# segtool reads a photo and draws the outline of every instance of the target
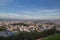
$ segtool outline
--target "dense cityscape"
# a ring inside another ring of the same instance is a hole
[[[37,20],[35,20],[33,21],[33,20],[28,20],[28,21],[0,21],[0,36],[3,36],[3,37],[9,37],[10,35],[11,37],[14,36],[15,37],[15,35],[20,35],[22,33],[22,37],[24,35],[30,34],[28,36],[32,33],[33,35],[30,36],[33,36],[35,34],[36,36],[38,37],[37,40],[38,40],[38,38],[40,38],[40,36],[37,36],[37,35],[42,35],[42,37],[48,36],[47,35],[53,35],[53,34],[60,33],[60,22],[58,21],[57,23],[56,21],[48,21],[48,20],[46,21],[46,20],[42,21],[41,20],[40,21],[39,20],[37,21]],[[20,38],[21,40],[25,40],[25,39],[22,39]],[[36,39],[33,39],[33,38],[31,40],[36,40]],[[39,33],[39,34],[36,34],[36,33]],[[27,36],[23,37],[24,38]],[[42,34],[40,34],[41,32]],[[15,40],[15,38],[13,40]],[[46,32],[46,33],[43,33]],[[27,34],[24,33],[27,33]],[[18,37],[19,40],[19,37]],[[55,31],[55,30],[57,30]],[[11,39],[12,40],[12,38]],[[27,40],[27,38],[26,39]],[[44,34],[44,35],[43,35]],[[17,37],[17,36],[16,36]],[[17,40],[17,39],[16,39]],[[28,39],[29,40],[29,39]],[[39,40],[40,40],[40,39]]]
[[[9,21],[5,22],[0,22],[0,27],[2,27],[7,28],[5,29],[13,32],[14,31],[25,31],[30,32],[36,30],[40,32],[46,30],[54,28],[56,28],[56,30],[60,30],[60,22],[55,23],[53,22],[36,22],[38,23],[31,21],[26,22],[22,22],[16,21],[17,22],[12,21]]]

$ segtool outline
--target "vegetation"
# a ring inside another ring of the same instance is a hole
[[[0,27],[0,31],[5,31],[7,29],[4,27]]]
[[[46,30],[42,32],[39,32],[35,30],[36,31],[30,32],[26,32],[22,31],[24,32],[19,32],[19,34],[17,35],[12,36],[8,37],[0,37],[0,40],[36,40],[37,39],[46,37],[52,35],[57,34],[60,34],[60,32],[54,29],[49,29],[51,30]],[[59,35],[56,37],[56,35],[55,36],[56,38],[59,39],[58,37],[60,37]],[[54,36],[53,36],[53,38],[51,36],[50,38],[52,38],[53,40]],[[49,39],[49,38],[47,39],[47,37],[45,40],[48,39],[47,40]]]
[[[50,36],[45,38],[44,40],[60,40],[60,34],[54,34],[56,35]]]

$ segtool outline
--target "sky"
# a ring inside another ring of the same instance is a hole
[[[60,17],[60,0],[0,0],[0,18],[8,18],[21,19],[59,19]]]

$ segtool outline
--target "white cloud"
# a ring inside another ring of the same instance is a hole
[[[59,10],[39,10],[37,11],[24,11],[11,13],[9,12],[3,12],[5,13],[1,12],[0,13],[0,18],[10,18],[23,19],[59,19],[60,18],[60,14]],[[23,13],[23,14],[22,15],[22,13]]]
[[[10,13],[11,14],[0,14],[0,18],[11,18],[22,19],[37,19],[39,17],[27,15],[18,14],[14,14]]]
[[[38,10],[32,11],[34,10],[30,11],[32,10],[28,11],[30,10],[26,11],[28,10],[22,11],[17,12],[19,13],[25,14],[32,15],[40,16],[38,15],[43,16],[59,16],[60,14],[60,9],[53,9],[49,10]]]

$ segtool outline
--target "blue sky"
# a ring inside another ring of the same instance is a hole
[[[10,18],[23,19],[59,19],[60,17],[60,0],[0,0],[0,18]]]

